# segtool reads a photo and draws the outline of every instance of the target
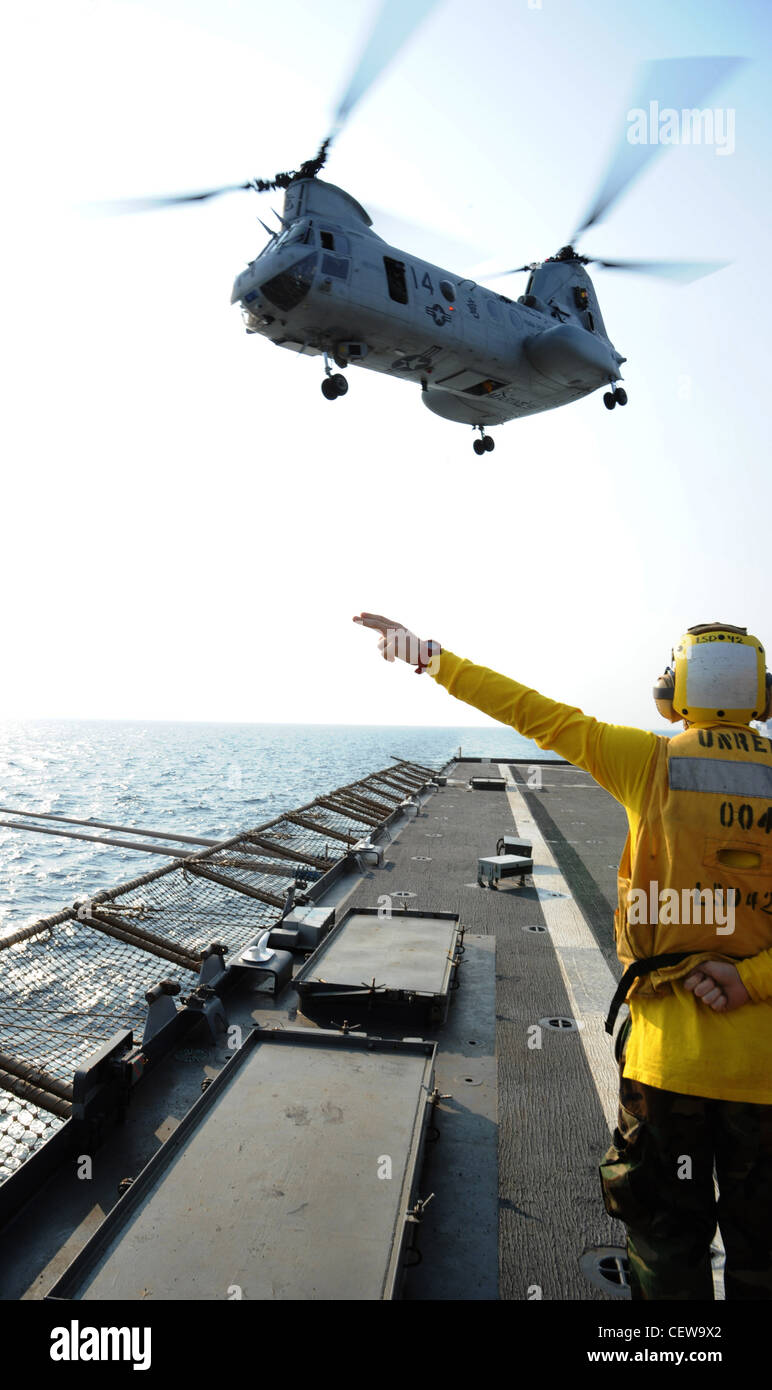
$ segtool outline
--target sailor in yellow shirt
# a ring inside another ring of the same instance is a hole
[[[616,1044],[621,1066],[618,1130],[600,1168],[606,1210],[626,1223],[633,1298],[713,1299],[709,1247],[718,1221],[726,1250],[725,1287],[727,1299],[772,1299],[772,742],[749,725],[769,716],[772,687],[761,644],[742,629],[723,624],[700,625],[684,635],[654,693],[660,714],[686,728],[671,740],[646,731],[603,723],[417,636],[384,616],[364,613],[353,620],[382,634],[379,647],[385,659],[401,658],[430,674],[453,695],[590,773],[626,809],[629,833],[620,864],[615,936],[630,1013]],[[713,1175],[715,1162],[720,1196],[716,1206]]]

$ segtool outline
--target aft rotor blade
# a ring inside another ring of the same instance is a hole
[[[698,124],[701,114],[697,109],[712,90],[746,59],[734,56],[704,56],[656,60],[642,67],[634,97],[630,103],[624,120],[625,128],[612,152],[604,178],[586,216],[570,239],[571,245],[588,228],[599,222],[628,187],[667,145],[659,141],[659,117],[667,109],[686,121],[683,111],[693,111]]]
[[[355,106],[392,60],[402,46],[435,6],[438,0],[385,0],[372,31],[335,113],[334,122],[331,138],[338,134]]]
[[[730,262],[700,262],[621,260],[607,260],[587,256],[586,261],[607,268],[677,280],[683,283],[689,283],[714,273],[726,267]]]

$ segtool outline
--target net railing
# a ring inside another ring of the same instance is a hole
[[[79,901],[60,912],[0,938],[0,1183],[63,1124],[69,1115],[73,1074],[85,1060],[120,1028],[144,1029],[147,992],[165,978],[177,978],[183,987],[196,982],[203,952],[215,941],[227,948],[226,962],[282,916],[291,890],[312,882],[368,836],[439,769],[403,760],[222,842]]]

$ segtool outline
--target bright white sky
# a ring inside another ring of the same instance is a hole
[[[422,407],[418,389],[352,368],[348,397],[330,404],[320,395],[321,366],[247,335],[229,299],[232,280],[266,239],[258,223],[282,195],[236,196],[203,206],[114,219],[82,217],[79,202],[213,186],[296,166],[315,152],[377,10],[370,0],[281,0],[31,0],[3,11],[2,121],[5,134],[3,298],[4,469],[1,552],[5,668],[0,715],[433,724],[484,721],[425,680],[376,658],[376,638],[349,621],[362,607],[386,613],[462,654],[617,723],[657,724],[650,689],[685,626],[716,618],[746,625],[769,643],[770,408],[768,318],[771,11],[759,0],[655,0],[622,24],[617,0],[444,0],[362,103],[336,145],[324,176],[375,209],[440,230],[398,243],[460,273],[489,255],[505,266],[554,253],[579,221],[624,121],[639,59],[703,53],[741,53],[752,58],[708,102],[736,110],[736,153],[721,158],[709,146],[671,149],[581,245],[602,255],[731,259],[731,268],[686,288],[599,270],[594,277],[610,337],[625,356],[629,407],[607,413],[600,396],[496,430],[496,453],[476,458],[469,429],[439,420]],[[447,254],[448,238],[473,248],[466,264]],[[497,282],[515,298],[523,279]]]

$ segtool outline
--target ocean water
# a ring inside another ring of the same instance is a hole
[[[39,811],[221,839],[258,825],[335,788],[390,765],[392,755],[439,767],[461,748],[466,755],[518,757],[540,754],[535,744],[506,727],[453,727],[129,722],[33,721],[0,723],[0,821],[20,819],[11,813]],[[167,862],[159,856],[0,826],[0,935],[71,905],[76,898],[99,892]],[[80,834],[82,827],[40,823]],[[83,829],[82,833],[118,836],[118,832]]]

